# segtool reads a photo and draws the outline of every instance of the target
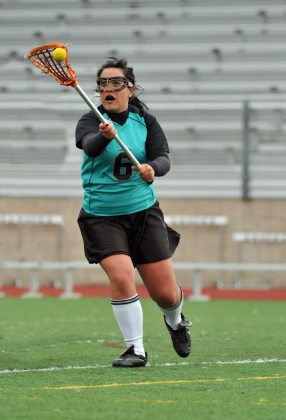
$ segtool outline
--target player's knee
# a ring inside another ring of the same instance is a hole
[[[132,276],[130,276],[128,272],[117,272],[110,276],[110,281],[115,288],[119,291],[123,293],[125,292],[123,291],[129,290],[131,284],[133,284],[133,280]]]
[[[172,308],[176,306],[178,304],[177,299],[177,294],[175,290],[166,290],[162,292],[158,296],[156,300],[156,302],[160,307],[165,308]]]

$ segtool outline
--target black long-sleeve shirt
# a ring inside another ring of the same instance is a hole
[[[82,148],[88,157],[96,157],[103,153],[106,148],[111,141],[107,139],[100,133],[88,133],[84,135],[81,141]],[[147,164],[153,168],[156,176],[164,176],[170,169],[170,161],[167,152],[161,152],[161,154]]]
[[[163,132],[155,117],[148,113],[144,112],[146,125],[148,132],[146,143],[146,150],[149,160],[148,164],[153,168],[156,176],[164,176],[170,169],[170,162],[168,154],[168,146],[167,141]],[[91,126],[89,122],[96,118],[92,111],[84,116],[82,123],[77,126],[76,135],[76,146],[81,149],[83,149],[87,156],[92,157],[96,157],[102,154],[108,145],[112,140],[106,139],[100,132],[97,124]],[[121,113],[112,113],[107,111],[101,106],[101,113],[106,112],[109,117],[115,122],[123,126],[127,119],[129,114],[130,107],[125,111]]]

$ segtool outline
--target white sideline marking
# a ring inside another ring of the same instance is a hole
[[[228,362],[227,360],[226,362],[220,361],[216,362],[216,364],[236,364],[253,363],[259,363],[276,362],[286,362],[286,359],[261,359],[261,358],[254,361],[247,359],[249,360],[244,360],[232,361]]]
[[[59,367],[53,366],[55,367],[44,368],[26,369],[22,369],[6,370],[0,371],[0,375],[2,373],[19,373],[43,371],[53,371],[62,370],[81,369],[88,369],[103,368],[107,368],[112,367],[111,363],[110,365],[98,365],[78,366],[73,366]]]
[[[16,373],[37,372],[52,371],[78,369],[89,369],[104,368],[108,368],[112,367],[111,363],[106,365],[99,365],[77,366],[55,367],[32,369],[24,369],[4,370],[0,371],[0,374],[11,373]],[[223,365],[236,364],[259,363],[283,362],[286,362],[286,359],[276,359],[278,358],[270,359],[265,358],[263,359],[259,358],[261,359],[253,360],[248,359],[246,360],[222,361],[212,362],[201,362],[202,365]],[[162,367],[186,365],[193,365],[198,364],[193,362],[182,362],[180,363],[173,363],[157,364],[153,364],[147,363],[146,367],[147,366],[160,366]]]

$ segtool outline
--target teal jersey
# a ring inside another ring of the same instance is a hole
[[[156,201],[154,188],[153,184],[149,185],[139,177],[138,172],[131,169],[132,163],[122,149],[115,140],[112,140],[103,152],[103,153],[96,157],[89,157],[83,152],[84,158],[81,171],[82,183],[84,190],[83,209],[90,214],[101,216],[109,216],[131,214],[151,207]],[[146,122],[146,113],[139,113],[135,107],[130,107],[129,113],[127,119],[123,125],[113,121],[107,113],[103,112],[104,119],[112,121],[119,137],[130,150],[141,164],[150,161],[147,155],[146,144],[148,136],[148,128]],[[77,140],[82,138],[85,133],[90,132],[98,132],[98,121],[93,113],[88,113],[83,116],[78,125],[76,134]],[[165,151],[167,146],[163,146],[163,147]]]

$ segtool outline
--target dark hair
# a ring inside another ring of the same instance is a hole
[[[118,68],[123,70],[125,78],[129,80],[135,87],[135,89],[134,93],[130,99],[129,97],[129,103],[130,103],[135,106],[139,109],[142,110],[146,109],[147,110],[149,109],[143,102],[138,99],[138,96],[144,91],[141,87],[136,85],[135,74],[134,76],[133,68],[128,66],[126,58],[122,57],[124,58],[119,59],[116,57],[107,57],[108,61],[100,67],[98,71],[97,72],[98,79],[101,75],[104,69],[109,68]],[[138,94],[135,94],[137,90]]]

